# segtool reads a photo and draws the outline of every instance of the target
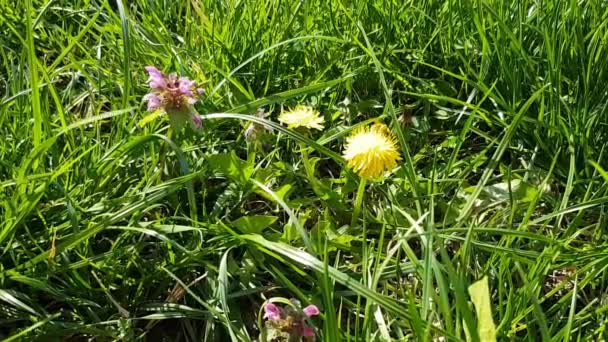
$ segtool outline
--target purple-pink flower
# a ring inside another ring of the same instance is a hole
[[[273,320],[277,320],[281,318],[281,309],[273,303],[269,303],[264,306],[264,319]]]
[[[309,317],[315,316],[319,314],[320,313],[318,309],[315,305],[309,305],[303,309],[303,312]]]
[[[264,314],[263,318],[267,320],[267,327],[276,333],[283,334],[287,334],[293,337],[306,337],[308,342],[314,340],[316,330],[307,323],[307,319],[320,314],[319,309],[314,305],[309,305],[302,310],[299,301],[292,299],[293,306],[286,306],[282,308],[273,303],[268,303],[263,306]]]
[[[146,66],[145,69],[149,75],[148,83],[151,91],[143,97],[148,104],[148,111],[162,110],[168,114],[173,124],[180,126],[185,122],[189,120],[195,127],[200,128],[202,125],[202,120],[193,108],[193,104],[197,102],[200,96],[204,93],[203,89],[198,87],[196,82],[185,77],[179,77],[174,73],[166,75],[153,66]]]
[[[314,329],[311,327],[307,325],[304,325],[302,328],[302,336],[305,337],[314,337],[315,333]]]

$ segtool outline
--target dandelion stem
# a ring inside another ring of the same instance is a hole
[[[247,143],[247,160],[249,164],[255,164],[256,157],[257,153],[256,153],[259,148],[260,148],[260,144],[257,140],[253,142]]]
[[[307,146],[303,143],[299,143],[303,161],[304,166],[308,177],[310,178],[312,183],[314,177],[314,173],[312,169],[312,165],[310,163],[310,159],[309,161]]]
[[[356,196],[354,209],[351,221],[351,227],[354,227],[358,219],[361,209],[365,192],[365,187],[367,182],[367,178],[366,177],[362,177],[360,181]]]
[[[306,173],[312,188],[316,195],[320,197],[323,196],[323,192],[320,189],[319,182],[315,176],[315,171],[313,166],[310,161],[306,144],[299,142],[303,162]]]

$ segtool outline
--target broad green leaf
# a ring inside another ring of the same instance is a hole
[[[210,156],[207,159],[211,168],[227,177],[233,181],[242,185],[247,184],[254,170],[253,165],[239,158],[234,151],[228,153],[218,154]]]
[[[489,342],[496,341],[496,331],[494,322],[492,316],[490,292],[489,289],[487,276],[469,286],[468,291],[475,308],[478,321],[478,334],[481,342]]]
[[[257,215],[255,216],[245,216],[238,219],[232,222],[236,227],[236,228],[243,233],[260,233],[267,228],[273,224],[278,219],[276,216],[262,215]]]
[[[538,191],[534,186],[518,179],[516,179],[509,182],[503,182],[491,185],[485,186],[480,194],[479,199],[481,199],[493,202],[498,201],[508,201],[511,195],[515,201],[522,202],[529,202],[534,199]],[[476,186],[471,186],[464,189],[465,192],[472,193],[476,190]]]
[[[304,211],[306,212],[295,213],[298,221],[297,225],[293,220],[283,226],[283,233],[282,238],[286,241],[291,243],[296,241],[300,238],[299,234],[298,227],[305,227],[306,223],[310,216],[310,211]]]
[[[292,185],[290,184],[286,184],[281,187],[274,192],[281,201],[287,201],[286,197],[292,189]],[[259,195],[269,200],[274,202],[275,201],[273,197],[268,194],[268,193],[261,189],[256,189],[255,192]]]

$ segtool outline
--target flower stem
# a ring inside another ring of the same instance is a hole
[[[161,145],[159,153],[160,175],[160,179],[161,181],[165,178],[164,175],[166,164],[166,162],[167,144],[165,143]],[[169,127],[167,134],[168,139],[173,139],[174,133],[173,127]],[[167,172],[169,172],[168,169]]]
[[[302,156],[302,159],[305,171],[311,186],[313,190],[318,197],[323,195],[321,191],[317,180],[315,176],[315,171],[313,166],[310,161],[308,153],[307,147],[304,143],[300,143],[300,148]]]
[[[351,227],[353,227],[357,223],[358,217],[360,213],[362,205],[365,192],[365,187],[367,182],[367,178],[363,177],[362,177],[360,181],[355,200],[355,204],[352,217],[351,220]]]
[[[255,141],[256,142],[247,143],[247,153],[248,163],[253,164],[255,164],[256,157],[258,148],[259,148],[259,142]]]
[[[308,157],[308,153],[306,145],[304,143],[300,143],[300,148],[303,160],[304,167],[307,174],[309,178],[311,178],[312,172],[309,158]]]
[[[350,227],[353,228],[357,222],[360,212],[361,212],[367,179],[366,177],[362,177],[359,184],[355,199],[355,203],[352,217]],[[363,227],[363,263],[362,268],[363,280],[364,286],[367,286],[367,235],[365,221]],[[361,297],[357,295],[357,313],[360,313],[356,316],[355,323],[355,330],[359,331],[360,322],[361,304]]]

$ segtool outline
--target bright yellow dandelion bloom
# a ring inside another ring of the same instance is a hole
[[[344,151],[344,157],[347,161],[348,166],[356,172],[362,177],[368,177],[372,178],[381,176],[387,171],[394,169],[401,158],[397,146],[396,140],[385,124],[376,124],[370,127],[364,127],[354,131],[352,135],[347,138],[347,144]]]
[[[278,119],[281,122],[285,124],[290,128],[304,127],[307,128],[314,128],[319,130],[323,130],[323,123],[324,119],[320,116],[318,112],[314,110],[310,107],[300,105],[288,111],[281,113]]]

